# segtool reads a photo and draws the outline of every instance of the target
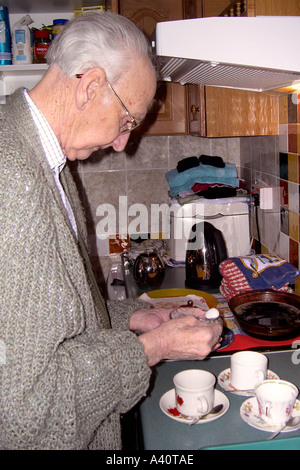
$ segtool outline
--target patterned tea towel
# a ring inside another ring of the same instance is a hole
[[[289,285],[295,282],[296,277],[300,275],[300,272],[288,262],[274,254],[263,254],[243,257],[229,258],[222,262],[219,267],[220,272],[223,277],[220,287],[220,291],[227,301],[234,296],[246,291],[253,290],[268,289],[269,288],[282,291],[289,291]]]

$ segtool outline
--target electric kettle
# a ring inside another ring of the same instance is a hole
[[[133,268],[133,275],[136,282],[138,286],[142,288],[145,287],[159,287],[163,280],[165,271],[164,264],[158,253],[154,249],[153,251],[149,251],[139,254],[136,259]]]
[[[202,222],[193,225],[190,234],[190,238],[188,242],[186,254],[186,286],[194,289],[207,290],[219,287],[221,282],[222,277],[219,271],[219,264],[227,258],[228,258],[226,245],[221,231],[216,228],[211,224],[207,222]]]

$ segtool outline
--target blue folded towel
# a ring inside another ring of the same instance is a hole
[[[235,188],[239,186],[239,180],[237,176],[236,164],[226,163],[224,168],[220,168],[209,165],[204,165],[200,163],[198,167],[191,168],[185,171],[180,173],[175,168],[165,174],[166,179],[170,187],[170,192],[171,196],[174,196],[191,189],[195,183],[203,183],[210,184],[217,183],[233,187]]]
[[[240,286],[241,288],[246,286],[243,279],[247,282],[250,288],[254,290],[266,289],[273,287],[278,290],[287,284],[294,284],[296,279],[300,274],[300,272],[293,266],[285,260],[274,254],[262,254],[250,256],[229,258],[220,265],[219,269],[228,284],[234,287]]]

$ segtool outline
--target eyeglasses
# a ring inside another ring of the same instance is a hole
[[[114,89],[108,81],[106,81],[109,88],[112,92],[116,98],[123,109],[126,115],[129,119],[126,123],[121,126],[120,125],[120,129],[119,133],[123,135],[124,134],[131,132],[138,127],[141,123],[142,122],[137,122],[134,117],[130,114],[127,108],[122,101]],[[84,75],[82,74],[75,74],[76,78],[80,78]]]

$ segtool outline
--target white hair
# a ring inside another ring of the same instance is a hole
[[[150,45],[148,40],[142,31],[129,20],[122,16],[108,12],[86,12],[68,22],[64,27],[62,31],[55,39],[48,50],[47,57],[47,62],[49,65],[56,64],[69,76],[82,73],[93,67],[98,66],[104,69],[109,82],[114,83],[118,80],[123,73],[129,70],[134,60],[139,57],[148,59],[154,66],[154,62]]]

